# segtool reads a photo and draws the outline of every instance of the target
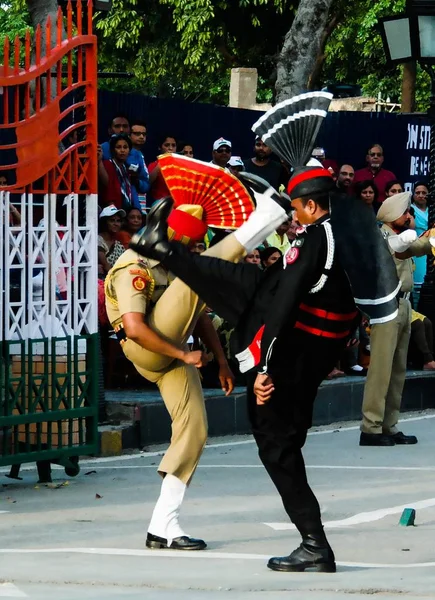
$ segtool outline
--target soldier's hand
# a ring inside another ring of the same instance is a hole
[[[222,390],[224,391],[226,396],[228,396],[234,390],[235,378],[229,366],[227,361],[220,363],[219,373],[218,375]]]
[[[255,381],[254,386],[254,392],[256,396],[257,405],[262,405],[268,402],[270,399],[274,390],[274,386],[273,382],[271,378],[268,374],[258,374]]]
[[[192,365],[198,368],[205,366],[208,362],[206,354],[200,350],[185,352],[182,360],[185,364]]]

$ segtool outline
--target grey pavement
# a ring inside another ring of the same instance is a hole
[[[211,439],[186,497],[180,522],[191,535],[204,537],[210,546],[207,551],[196,553],[145,550],[144,543],[146,529],[161,484],[156,472],[161,446],[150,452],[107,459],[82,460],[82,472],[77,478],[67,479],[62,469],[54,470],[54,484],[49,487],[36,484],[36,469],[25,468],[22,482],[13,482],[0,475],[0,513],[0,598],[29,598],[35,600],[117,599],[196,600],[299,599],[330,600],[337,598],[391,600],[435,597],[435,410],[405,416],[403,431],[419,435],[419,445],[388,448],[359,448],[357,424],[346,423],[315,429],[309,437],[304,451],[310,481],[319,499],[329,538],[338,562],[338,574],[292,574],[271,572],[265,567],[269,556],[287,554],[299,544],[299,535],[289,525],[278,496],[258,459],[255,445],[249,436]],[[403,506],[416,508],[416,527],[400,527],[398,523]]]

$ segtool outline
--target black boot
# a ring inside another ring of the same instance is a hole
[[[288,556],[280,557],[272,557],[269,561],[267,566],[271,569],[276,571],[293,572],[302,572],[308,569],[312,569],[317,572],[336,573],[336,567],[334,554],[324,534],[304,534],[302,544]]]
[[[287,194],[280,194],[265,180],[257,175],[247,172],[242,171],[239,175],[242,182],[249,186],[252,190],[264,194],[268,189],[272,189],[274,193],[270,197],[276,202],[277,202],[289,215],[292,209],[291,204],[291,200]]]
[[[167,236],[167,219],[173,207],[173,201],[171,197],[166,197],[158,202],[152,207],[147,216],[147,223],[144,232],[140,235],[137,234],[133,236],[129,246],[140,255],[160,261],[164,260],[170,253],[171,249]]]

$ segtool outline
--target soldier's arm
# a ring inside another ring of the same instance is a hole
[[[401,253],[395,253],[396,258],[402,260],[413,257],[418,257],[426,255],[431,254],[432,248],[429,239],[429,237],[423,236],[414,241],[406,251]]]
[[[127,338],[135,342],[146,350],[167,356],[199,367],[202,366],[202,355],[201,351],[187,352],[171,342],[166,340],[148,326],[145,321],[145,316],[147,308],[147,288],[151,283],[149,275],[140,269],[127,267],[114,274],[111,282],[111,286],[116,296],[123,327]]]
[[[127,338],[133,341],[145,349],[149,351],[183,361],[187,364],[192,364],[198,367],[202,366],[202,351],[187,352],[162,338],[145,323],[143,313],[135,312],[130,312],[122,315],[122,322]]]
[[[204,312],[199,318],[196,325],[195,332],[202,340],[206,346],[213,354],[219,366],[219,378],[223,391],[228,395],[233,391],[234,387],[235,378],[229,367],[226,357],[217,333],[209,316]]]

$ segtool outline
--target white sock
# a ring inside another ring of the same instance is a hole
[[[351,371],[352,370],[357,372],[362,371],[365,369],[361,366],[359,365],[355,365],[351,367]]]
[[[163,480],[161,488],[161,492],[154,509],[149,527],[148,532],[159,537],[167,539],[168,548],[175,538],[187,535],[182,529],[178,522],[179,512],[187,486],[180,479],[168,473]]]
[[[257,247],[281,224],[288,218],[286,211],[270,197],[276,192],[273,188],[269,188],[265,193],[254,192],[257,204],[256,210],[249,216],[248,220],[239,227],[234,233],[235,237],[248,253]]]

